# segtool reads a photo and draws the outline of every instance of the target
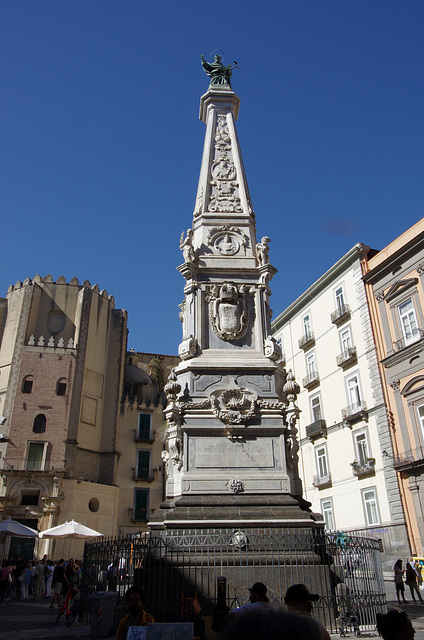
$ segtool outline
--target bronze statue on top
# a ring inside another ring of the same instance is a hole
[[[232,75],[232,70],[236,67],[237,63],[235,60],[232,65],[226,66],[222,64],[220,55],[215,55],[214,62],[210,63],[206,61],[203,55],[201,55],[202,65],[206,73],[211,79],[210,86],[214,85],[227,86],[231,89],[231,84],[230,79]]]

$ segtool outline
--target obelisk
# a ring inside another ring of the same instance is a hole
[[[256,237],[255,216],[250,197],[235,125],[238,116],[240,100],[231,88],[230,79],[233,66],[225,66],[218,55],[211,64],[202,57],[203,67],[212,80],[200,103],[200,118],[206,125],[204,148],[191,229],[181,235],[180,246],[185,261],[177,268],[185,279],[184,298],[180,306],[183,336],[179,349],[181,360],[165,387],[168,396],[166,446],[163,456],[167,472],[166,499],[149,523],[152,530],[196,529],[210,527],[238,530],[244,526],[277,527],[302,527],[317,526],[316,519],[303,499],[297,464],[298,448],[296,422],[300,413],[295,403],[299,387],[280,362],[281,350],[271,335],[270,282],[277,270],[269,262],[269,237],[262,237],[259,243]]]

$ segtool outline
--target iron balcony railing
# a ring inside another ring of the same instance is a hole
[[[343,367],[356,361],[357,359],[357,352],[356,347],[352,346],[347,349],[337,356],[336,360],[338,367]]]
[[[332,313],[331,314],[331,321],[332,323],[337,325],[343,322],[348,318],[349,318],[351,314],[350,307],[348,304],[343,304],[339,306],[338,306],[336,310]]]
[[[138,430],[134,430],[134,438],[136,442],[149,442],[151,443],[155,441],[155,431],[149,430],[150,431],[144,430],[140,430],[136,429]]]
[[[299,348],[303,349],[307,349],[310,346],[315,342],[315,337],[313,332],[312,331],[308,331],[298,340]]]
[[[320,488],[326,487],[332,484],[332,479],[330,471],[329,473],[324,476],[317,475],[313,477],[313,486]]]
[[[409,346],[424,338],[424,330],[419,328],[412,332],[411,336],[407,338],[403,338],[393,343],[395,351],[400,351]]]
[[[12,471],[50,472],[56,472],[63,471],[67,468],[64,460],[46,460],[42,461],[38,460],[16,460],[4,459],[0,461],[0,467],[3,472]]]
[[[361,419],[366,418],[368,414],[366,404],[363,400],[350,405],[342,410],[342,420],[352,421],[357,419]]]
[[[306,435],[311,439],[321,436],[327,436],[327,430],[326,423],[325,419],[319,419],[314,422],[306,427]]]
[[[366,458],[362,461],[355,461],[351,463],[353,475],[357,477],[361,477],[370,475],[375,474],[375,464],[376,462],[374,458]]]
[[[307,376],[302,379],[302,381],[303,387],[308,388],[315,385],[319,383],[320,379],[319,377],[319,373],[316,371],[311,371]]]
[[[147,522],[154,511],[154,509],[148,508],[130,508],[128,511],[130,520],[135,523],[138,522]]]
[[[424,465],[424,447],[419,447],[412,450],[405,451],[394,456],[393,461],[393,466],[396,468],[417,466],[420,465]]]
[[[158,470],[149,468],[150,469],[138,469],[134,468],[133,471],[133,480],[136,481],[143,481],[152,482],[154,478],[154,473]]]

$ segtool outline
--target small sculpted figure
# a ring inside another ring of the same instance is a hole
[[[256,244],[256,253],[257,261],[259,266],[263,266],[269,262],[269,258],[268,253],[269,253],[269,249],[268,245],[271,239],[265,236],[261,238],[261,242]]]
[[[184,232],[182,232],[180,240],[180,248],[183,252],[184,262],[194,262],[194,252],[192,244],[193,229],[188,229],[186,238],[184,240]]]
[[[203,55],[201,55],[202,65],[206,73],[211,79],[210,86],[214,85],[227,86],[231,89],[231,84],[230,79],[232,75],[232,70],[236,67],[237,63],[235,60],[232,65],[226,66],[222,64],[220,55],[215,55],[214,62],[210,63],[206,61]]]

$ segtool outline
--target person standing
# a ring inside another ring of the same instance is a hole
[[[45,570],[44,565],[42,560],[39,560],[36,566],[35,571],[35,575],[37,578],[35,581],[35,588],[34,599],[41,600],[45,590]]]
[[[21,580],[21,600],[29,600],[29,589],[32,577],[32,561],[28,561],[27,566],[23,570],[21,576],[24,576]]]
[[[403,602],[406,603],[408,602],[405,599],[405,589],[403,579],[404,570],[402,568],[402,560],[398,559],[394,566],[394,579],[398,603],[401,604],[400,595],[402,595]]]
[[[423,599],[422,599],[418,584],[418,577],[417,573],[412,565],[408,561],[406,564],[406,583],[410,589],[411,597],[416,604],[415,593],[416,593],[421,603],[423,603]]]
[[[47,560],[46,571],[46,590],[45,597],[47,598],[51,598],[52,596],[52,583],[54,567],[54,563],[50,560]]]
[[[50,609],[54,607],[54,603],[56,600],[60,609],[60,597],[62,590],[62,581],[66,580],[64,564],[65,561],[62,557],[59,561],[53,572],[52,584],[52,588],[53,594],[50,605]]]
[[[250,594],[249,598],[250,602],[229,612],[228,621],[231,621],[235,616],[240,614],[254,607],[259,606],[264,603],[269,603],[269,600],[267,596],[267,589],[266,585],[261,582],[256,582],[248,590]]]
[[[14,567],[11,565],[9,561],[3,560],[2,567],[0,575],[0,605],[4,607],[4,601],[8,585],[9,585],[9,577],[12,572]]]

